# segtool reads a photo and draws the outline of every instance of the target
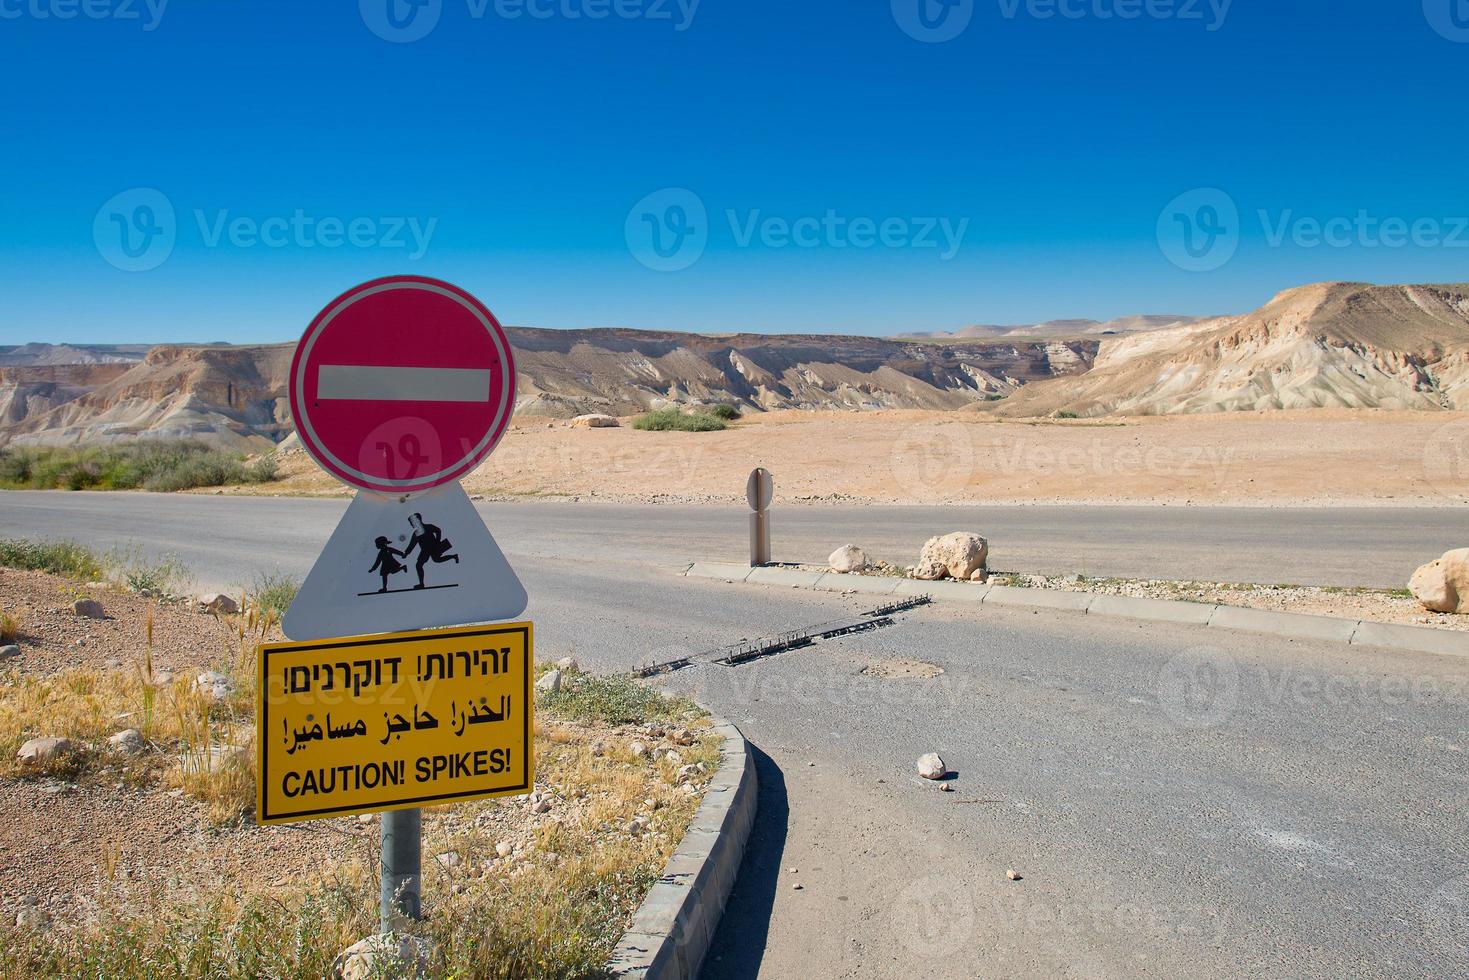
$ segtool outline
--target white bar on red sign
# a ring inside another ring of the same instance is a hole
[[[323,364],[318,369],[317,399],[323,400],[421,401],[485,403],[490,397],[491,374],[489,370],[453,368],[426,368],[362,365],[339,365]]]

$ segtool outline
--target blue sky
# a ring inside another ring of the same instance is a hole
[[[0,0],[0,175],[0,341],[292,340],[330,297],[368,277],[407,272],[447,278],[475,292],[506,324],[872,333],[1142,312],[1205,313],[1249,310],[1283,287],[1324,279],[1469,281],[1469,196],[1463,178],[1469,130],[1460,124],[1469,56],[1469,0],[949,0],[700,0],[413,0],[314,1]]]

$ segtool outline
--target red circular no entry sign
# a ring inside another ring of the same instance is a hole
[[[461,478],[493,450],[509,422],[514,402],[516,375],[511,349],[495,316],[470,294],[446,282],[415,276],[398,276],[371,281],[346,292],[320,312],[304,333],[292,362],[289,393],[291,412],[304,447],[320,465],[343,481],[358,488],[392,494],[422,491]]]

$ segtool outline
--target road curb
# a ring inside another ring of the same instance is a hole
[[[726,719],[713,716],[713,730],[724,735],[721,762],[687,831],[613,952],[607,966],[612,976],[655,980],[695,980],[712,941],[740,867],[756,812],[758,785],[754,761],[741,731]]]
[[[1071,611],[1090,616],[1105,616],[1226,629],[1297,639],[1309,639],[1448,656],[1469,657],[1469,632],[1204,603],[1090,593],[942,581],[924,582],[907,579],[816,572],[806,569],[771,567],[755,569],[731,563],[694,562],[684,572],[685,576],[743,583],[808,588],[820,591],[904,595],[928,594],[936,600],[1000,606]]]

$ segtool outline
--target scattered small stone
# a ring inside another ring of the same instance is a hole
[[[26,741],[17,752],[17,760],[23,764],[40,764],[58,759],[75,751],[76,745],[70,739],[59,737],[41,737]]]
[[[513,852],[514,848],[512,843],[508,841],[502,841],[496,844],[496,853],[498,857],[503,858],[509,857]]]
[[[121,660],[116,658],[109,658],[103,662],[106,668],[114,670],[121,669],[123,665]]]
[[[551,810],[552,805],[549,799],[542,798],[531,804],[531,812],[534,814],[543,814]]]
[[[147,744],[137,729],[127,729],[110,736],[107,740],[109,750],[129,755],[138,754],[147,751]]]
[[[940,787],[943,792],[951,793],[955,791],[953,784],[945,781]]]
[[[920,757],[917,762],[918,774],[925,779],[936,780],[942,779],[949,773],[946,765],[937,753],[929,753]]]
[[[1015,881],[1021,880],[1023,876],[1013,869],[1008,869],[1006,873],[1007,880]]]
[[[458,867],[462,862],[462,857],[456,852],[450,851],[436,855],[436,859],[441,866],[450,869]]]
[[[648,821],[643,817],[639,816],[631,819],[625,826],[625,830],[628,834],[639,835],[645,831],[648,825]]]
[[[799,891],[804,889],[804,885],[799,882],[792,884],[792,890]]]
[[[365,813],[357,815],[357,823],[364,825],[371,824],[374,819],[374,815],[370,813]]]
[[[562,671],[558,669],[552,669],[536,681],[535,688],[538,693],[556,693],[560,691],[562,683]]]
[[[637,758],[642,758],[648,755],[649,750],[646,744],[640,741],[632,741],[628,747],[630,754]]]
[[[605,744],[599,741],[593,743],[590,749],[591,753],[594,757],[601,757],[605,755],[606,749]]]
[[[567,656],[558,660],[555,668],[564,673],[576,673],[580,671],[579,663],[575,658]]]
[[[675,765],[682,763],[682,756],[675,750],[667,750],[663,756],[665,760]]]
[[[74,615],[85,618],[100,619],[104,618],[105,614],[102,604],[97,600],[89,598],[84,598],[74,601],[72,608]]]

